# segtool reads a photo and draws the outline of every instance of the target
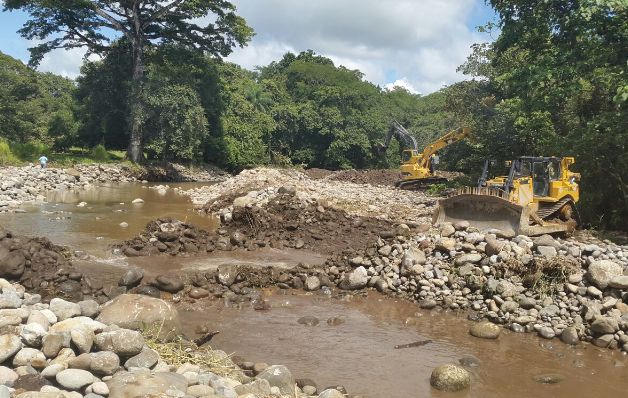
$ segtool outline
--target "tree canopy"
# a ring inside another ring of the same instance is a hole
[[[129,104],[128,115],[131,121],[128,155],[131,160],[138,162],[142,156],[143,120],[145,113],[142,89],[144,80],[146,48],[171,44],[177,44],[192,50],[215,56],[227,56],[235,45],[244,45],[253,35],[253,31],[235,12],[235,5],[225,0],[174,0],[168,1],[146,0],[124,1],[96,0],[5,0],[5,10],[21,9],[29,13],[31,17],[20,31],[23,38],[42,41],[31,49],[30,65],[37,65],[46,53],[54,49],[87,47],[88,53],[106,55],[111,49],[111,43],[120,36],[129,44],[131,62],[132,90],[127,92]]]

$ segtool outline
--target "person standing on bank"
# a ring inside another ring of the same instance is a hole
[[[46,168],[48,160],[48,159],[45,155],[41,154],[43,155],[38,159],[40,163],[41,169]]]
[[[436,167],[439,163],[439,157],[437,154],[433,154],[431,157],[430,162],[430,170],[432,174],[434,174],[436,169]]]

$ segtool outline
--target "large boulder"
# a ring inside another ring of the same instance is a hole
[[[106,331],[101,333],[96,336],[95,341],[96,345],[100,350],[111,351],[121,356],[130,357],[138,354],[142,351],[144,344],[144,339],[140,332],[134,330],[124,329],[117,329],[119,330]]]
[[[19,336],[12,334],[2,334],[0,337],[0,363],[14,356],[23,346],[22,341]]]
[[[79,305],[75,303],[69,302],[59,298],[53,298],[50,302],[50,309],[56,316],[59,321],[62,321],[74,317],[81,315],[81,309]]]
[[[273,365],[266,369],[257,376],[258,379],[263,379],[268,381],[271,387],[277,387],[280,391],[282,395],[293,397],[295,396],[295,380],[288,368],[282,365]]]
[[[468,371],[459,366],[451,364],[448,364],[439,366],[433,370],[430,380],[430,384],[435,388],[439,390],[453,392],[462,390],[468,388],[470,384],[470,375]]]
[[[182,375],[174,373],[162,372],[157,372],[153,374],[145,373],[136,373],[120,372],[110,380],[106,382],[109,389],[109,398],[129,398],[155,396],[167,396],[166,392],[170,390],[181,391],[181,396],[185,395],[188,385],[187,379]]]
[[[610,260],[600,260],[592,263],[588,268],[587,277],[591,283],[600,289],[604,289],[608,286],[610,281],[615,277],[623,275],[623,267],[620,265]]]
[[[617,319],[609,317],[599,317],[593,321],[593,322],[590,326],[591,331],[597,335],[613,334],[619,330],[619,327]]]
[[[142,330],[148,327],[156,327],[160,329],[163,337],[179,335],[181,329],[178,312],[174,306],[160,299],[141,295],[129,294],[123,294],[104,304],[98,317],[97,321],[110,325],[114,324],[127,329],[138,330]]]
[[[24,272],[25,268],[26,259],[24,255],[19,251],[9,251],[5,246],[0,246],[0,277],[4,278],[13,279],[19,278]]]

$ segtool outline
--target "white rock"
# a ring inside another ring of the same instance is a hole
[[[79,369],[67,369],[60,372],[56,375],[56,381],[63,387],[70,390],[78,390],[94,382],[94,376],[89,372],[85,370]]]
[[[81,310],[79,304],[69,302],[59,298],[53,298],[50,302],[50,309],[56,316],[59,321],[62,321],[74,317],[81,315]]]
[[[43,336],[46,334],[46,330],[40,324],[36,323],[29,323],[22,328],[20,335],[24,342],[28,345],[32,347],[40,347],[41,345]]]

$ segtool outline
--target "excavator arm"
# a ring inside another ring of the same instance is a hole
[[[436,153],[440,150],[446,147],[462,140],[471,135],[471,129],[464,127],[456,130],[452,131],[441,137],[427,146],[425,148],[422,153],[418,162],[418,165],[423,168],[428,168],[431,156]]]
[[[383,144],[378,145],[378,149],[380,153],[386,152],[391,142],[393,137],[396,136],[399,141],[404,141],[407,146],[403,149],[411,149],[418,152],[418,144],[415,138],[397,121],[393,121],[390,128],[385,140]]]

